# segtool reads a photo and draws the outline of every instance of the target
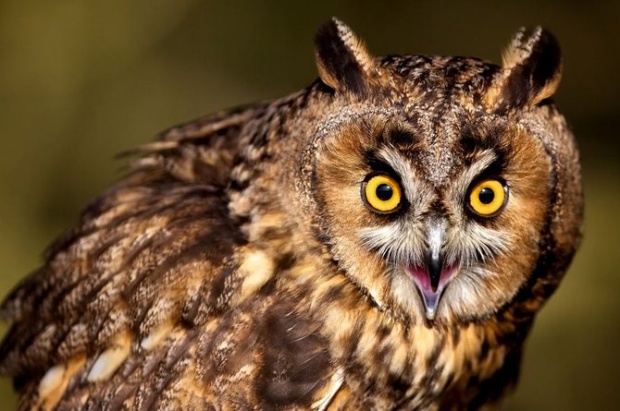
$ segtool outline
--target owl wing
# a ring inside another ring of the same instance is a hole
[[[85,211],[76,229],[50,247],[45,264],[19,284],[3,304],[2,315],[13,323],[0,349],[0,372],[12,376],[23,397],[19,408],[117,409],[127,407],[138,409],[205,409],[206,405],[237,404],[232,408],[253,408],[262,403],[284,404],[304,397],[307,403],[329,366],[323,343],[312,331],[314,325],[292,315],[293,302],[267,295],[241,300],[239,294],[244,272],[239,269],[248,251],[246,240],[228,210],[226,188],[231,168],[247,134],[243,130],[267,111],[267,104],[209,116],[164,132],[159,140],[139,149],[131,174],[92,203]],[[301,362],[316,371],[295,374],[286,372],[292,363],[302,371]],[[288,328],[297,330],[277,339]]]

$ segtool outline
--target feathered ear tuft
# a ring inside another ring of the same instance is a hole
[[[487,95],[487,101],[490,107],[500,111],[512,107],[519,108],[528,105],[536,105],[553,95],[559,86],[561,75],[561,52],[558,42],[552,34],[538,26],[533,30],[522,29],[514,35],[512,41],[503,55],[502,68],[496,77]]]
[[[359,95],[363,95],[367,92],[368,80],[368,75],[373,69],[375,64],[373,58],[367,51],[363,44],[355,35],[350,28],[336,18],[333,18],[318,30],[315,39],[315,53],[320,79],[329,87],[338,92],[350,91]]]

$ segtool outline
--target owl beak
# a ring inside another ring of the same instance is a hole
[[[440,282],[442,272],[443,264],[443,254],[439,247],[431,247],[428,254],[426,266],[428,273],[432,292],[436,293]]]
[[[408,268],[409,275],[412,277],[421,295],[424,304],[425,314],[428,320],[434,320],[441,298],[446,287],[455,275],[457,271],[458,264],[445,264],[445,256],[442,250],[445,242],[445,228],[443,223],[439,222],[431,222],[428,227],[427,236],[428,251],[424,263],[420,266],[413,266]]]

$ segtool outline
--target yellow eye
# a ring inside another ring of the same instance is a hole
[[[500,181],[492,179],[487,179],[476,184],[471,190],[469,196],[469,205],[474,212],[481,216],[488,217],[496,215],[503,207],[507,200],[507,192],[504,185]]]
[[[362,184],[362,197],[371,210],[380,213],[389,213],[397,210],[401,203],[401,199],[402,195],[399,183],[393,178],[385,174],[373,175],[369,180]]]

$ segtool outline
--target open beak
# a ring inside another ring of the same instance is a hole
[[[442,296],[445,289],[456,273],[458,268],[458,264],[446,264],[443,249],[445,241],[445,222],[442,220],[433,220],[428,224],[427,233],[427,240],[428,248],[425,260],[422,264],[408,267],[407,271],[414,281],[420,293],[423,300],[426,316],[429,321],[434,319]]]

